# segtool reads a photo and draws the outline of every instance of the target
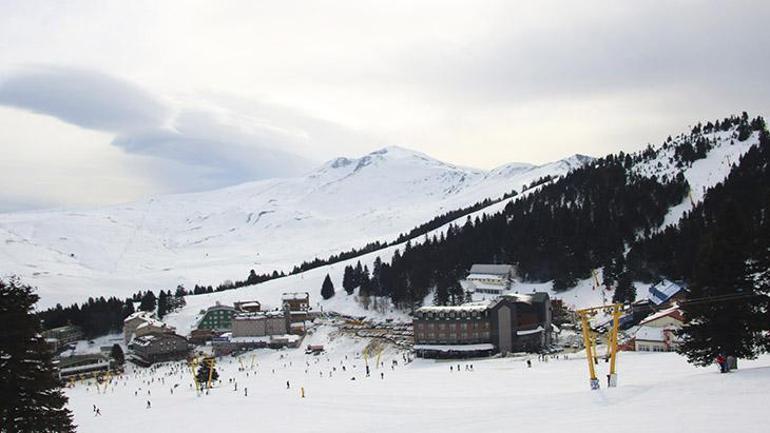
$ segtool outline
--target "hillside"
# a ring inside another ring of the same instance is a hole
[[[95,209],[42,211],[0,215],[0,268],[4,274],[18,274],[27,282],[39,288],[43,306],[81,301],[91,296],[128,296],[138,290],[174,289],[177,285],[218,284],[225,280],[245,278],[251,268],[258,272],[287,271],[303,261],[362,246],[375,240],[388,241],[439,214],[465,207],[485,199],[496,199],[546,176],[561,176],[591,159],[578,156],[540,166],[519,163],[508,164],[487,172],[447,164],[408,149],[389,147],[358,158],[336,158],[303,177],[260,181],[208,192],[154,197],[138,202]]]

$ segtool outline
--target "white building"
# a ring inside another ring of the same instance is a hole
[[[648,317],[641,322],[633,337],[634,345],[634,350],[638,351],[657,352],[664,352],[675,351],[679,346],[680,340],[676,333],[684,324],[684,318],[680,310],[676,306],[653,314]]]
[[[511,286],[513,281],[516,276],[515,266],[509,265],[483,264],[474,264],[471,268],[468,275],[465,279],[460,281],[461,286],[464,291],[474,294],[500,296],[511,290]]]

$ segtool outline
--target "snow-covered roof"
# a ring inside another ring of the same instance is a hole
[[[240,307],[247,307],[245,308],[252,307],[260,307],[261,305],[259,302],[255,301],[247,301],[249,302],[244,302],[239,304]]]
[[[668,308],[655,313],[647,317],[640,322],[640,325],[644,325],[651,322],[666,316],[671,316],[676,319],[682,321],[683,319],[682,314],[677,305],[672,307]]]
[[[504,275],[493,274],[471,273],[465,278],[470,280],[479,279],[487,279],[502,280],[504,277]]]
[[[154,319],[151,313],[144,311],[138,311],[136,312],[131,314],[124,319],[124,323],[129,321],[131,320],[138,319],[147,320]]]
[[[482,343],[480,344],[473,344],[451,345],[442,345],[422,344],[418,344],[414,345],[414,350],[431,350],[445,352],[479,351],[488,350],[494,350],[494,346],[489,343]]]
[[[270,340],[276,342],[287,342],[291,343],[299,341],[300,337],[300,336],[292,334],[284,334],[282,335],[274,335],[270,337]]]
[[[171,326],[159,320],[152,318],[145,318],[145,322],[137,326],[137,329],[143,329],[149,327],[154,327],[164,329],[173,329]]]
[[[233,317],[233,320],[239,321],[248,320],[264,320],[270,317],[272,318],[279,317],[284,317],[285,315],[283,311],[267,311],[265,312],[242,313]]]
[[[309,298],[309,293],[305,292],[294,292],[290,293],[283,293],[282,295],[282,299],[283,301],[294,300],[308,300]]]
[[[254,337],[244,336],[242,337],[229,337],[229,341],[233,343],[251,343],[262,342],[267,343],[271,340],[269,336],[264,336]]]
[[[683,290],[683,287],[669,280],[663,280],[656,284],[655,284],[649,288],[649,295],[648,297],[654,304],[659,305],[669,300],[673,296]]]
[[[504,275],[508,275],[513,273],[513,265],[489,264],[473,264],[469,272],[471,274],[481,274]]]
[[[235,309],[234,307],[227,305],[217,304],[208,308],[207,308],[206,312],[217,311],[234,311]]]
[[[461,312],[482,311],[486,310],[489,306],[491,302],[485,301],[480,302],[468,303],[464,304],[455,306],[427,306],[419,308],[416,312],[429,313],[438,313]]]
[[[517,335],[521,336],[524,335],[529,335],[539,333],[543,331],[545,329],[541,326],[538,326],[537,328],[529,330],[523,330],[517,331]]]

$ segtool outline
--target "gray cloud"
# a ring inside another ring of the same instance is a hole
[[[592,5],[581,2],[561,4],[552,14],[542,17],[542,24],[519,33],[515,13],[501,13],[511,24],[486,37],[462,44],[440,43],[412,51],[404,60],[411,77],[397,79],[413,83],[416,90],[441,99],[486,104],[516,104],[539,99],[562,99],[634,91],[658,91],[688,93],[717,92],[721,95],[741,91],[753,85],[756,91],[766,93],[767,76],[770,72],[770,58],[762,51],[770,42],[766,24],[770,16],[770,4],[761,2],[706,3],[674,2],[652,5],[646,2],[618,5]]]
[[[55,67],[37,67],[17,72],[0,83],[0,104],[56,117],[61,120],[81,127],[116,134],[112,144],[130,153],[155,157],[189,165],[191,169],[187,176],[176,180],[179,190],[190,190],[189,185],[221,186],[256,179],[297,174],[308,170],[312,165],[309,159],[284,149],[296,148],[305,138],[301,125],[290,125],[291,129],[283,129],[265,122],[243,131],[236,126],[223,123],[214,112],[185,110],[175,113],[159,99],[132,83],[96,72]],[[191,181],[190,176],[206,176],[205,182]]]
[[[36,67],[24,69],[11,75],[0,83],[0,104],[56,117],[63,121],[86,128],[110,132],[139,130],[160,126],[169,115],[167,108],[158,100],[142,89],[126,81],[99,72],[53,67]]]

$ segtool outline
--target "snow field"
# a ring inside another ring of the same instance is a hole
[[[152,379],[147,370],[133,368],[103,394],[97,394],[94,386],[79,385],[67,391],[80,433],[111,431],[117,433],[184,431],[190,433],[217,431],[396,432],[540,431],[545,432],[682,432],[765,432],[764,410],[770,403],[770,356],[740,363],[738,372],[721,375],[713,368],[690,367],[681,356],[671,353],[620,353],[618,362],[619,388],[589,391],[585,358],[573,353],[570,358],[541,362],[534,356],[462,361],[437,361],[418,359],[404,366],[402,353],[391,348],[382,355],[383,368],[376,368],[370,358],[371,377],[365,377],[363,360],[358,356],[369,341],[336,335],[328,325],[303,341],[303,348],[282,351],[260,350],[241,355],[248,371],[238,371],[239,361],[229,357],[218,359],[221,384],[208,395],[196,396],[188,369],[166,377],[171,367],[160,367],[154,376],[156,382],[146,385],[143,381]],[[305,345],[325,342],[327,352],[318,356],[304,355]],[[598,364],[599,375],[606,374],[607,364]],[[95,416],[91,410],[96,403],[103,416]],[[300,398],[300,386],[305,388],[306,399]],[[238,382],[238,391],[234,391],[230,378]],[[527,369],[525,359],[530,358],[534,367]],[[181,384],[172,395],[170,390],[174,383]],[[473,363],[473,371],[465,371],[465,365]],[[400,363],[391,370],[391,360]],[[145,408],[149,398],[153,408]],[[336,365],[337,371],[327,374]]]

